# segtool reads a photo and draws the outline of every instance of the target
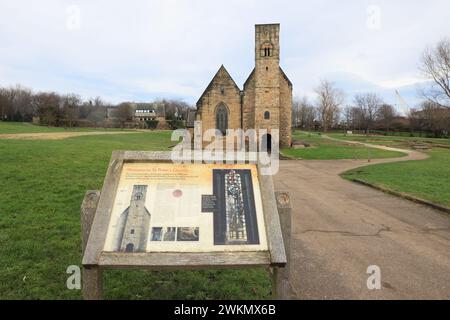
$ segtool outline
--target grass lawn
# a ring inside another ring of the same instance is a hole
[[[69,265],[81,265],[80,206],[86,190],[101,188],[112,150],[166,150],[175,143],[170,141],[170,133],[161,131],[126,135],[108,135],[79,137],[60,140],[0,140],[0,299],[81,299],[81,291],[66,289],[66,270]],[[105,273],[105,299],[263,299],[270,296],[271,284],[268,271],[262,267],[242,270],[228,270],[156,272],[121,270],[110,270]],[[29,125],[0,123],[0,132],[9,133],[14,130],[27,130]],[[38,127],[39,130],[51,130],[51,128]]]
[[[424,151],[430,156],[428,159],[417,161],[408,161],[395,163],[377,164],[351,170],[343,174],[343,177],[347,179],[358,179],[400,192],[407,193],[445,206],[450,207],[450,149],[446,148],[433,147],[430,151]],[[409,139],[392,141],[374,140],[374,137],[359,137],[359,141],[386,145],[390,145],[407,147]]]
[[[293,135],[294,139],[309,143],[311,147],[300,149],[288,148],[282,149],[282,153],[290,157],[305,159],[307,160],[312,159],[326,160],[341,159],[367,159],[369,158],[374,159],[379,158],[400,157],[405,155],[404,153],[375,149],[357,145],[327,139],[316,133],[312,133],[296,131]]]
[[[358,141],[366,143],[382,144],[389,146],[405,146],[406,143],[427,143],[432,145],[441,144],[446,145],[450,145],[450,139],[429,138],[421,137],[397,136],[371,135],[357,135],[355,134],[351,135],[347,135],[340,133],[327,133],[328,136],[339,139],[344,140]]]

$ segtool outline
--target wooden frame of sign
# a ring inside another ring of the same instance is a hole
[[[85,197],[82,206],[83,263],[83,295],[85,299],[100,299],[102,294],[102,277],[101,270],[105,268],[142,268],[154,270],[177,269],[206,269],[263,266],[271,267],[275,276],[274,291],[281,285],[278,280],[280,276],[277,270],[286,266],[289,256],[290,220],[290,208],[289,197],[287,193],[275,193],[271,175],[260,175],[262,165],[255,161],[246,163],[256,164],[264,218],[265,231],[268,251],[224,252],[226,251],[203,252],[105,252],[104,248],[114,203],[124,163],[172,163],[170,152],[160,152],[114,151],[109,164],[102,191],[89,191]],[[280,223],[281,213],[285,213],[281,220],[283,227]],[[288,278],[286,271],[282,278]],[[286,230],[283,235],[282,228]]]

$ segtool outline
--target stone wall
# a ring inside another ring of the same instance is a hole
[[[282,73],[280,76],[280,127],[280,146],[285,147],[291,147],[292,135],[291,129],[292,121],[292,86]]]
[[[208,129],[216,128],[216,109],[220,104],[224,104],[228,110],[228,129],[237,129],[241,128],[241,105],[240,90],[224,67],[222,66],[216,74],[206,90],[205,91],[197,104],[199,115],[198,120],[202,120],[203,132]]]
[[[255,126],[255,89],[254,70],[249,77],[244,85],[243,108],[243,130],[253,129]]]

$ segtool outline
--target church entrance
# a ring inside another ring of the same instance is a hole
[[[226,131],[228,128],[228,111],[227,107],[223,104],[220,104],[217,109],[216,112],[216,129],[220,131],[222,135],[226,135]]]
[[[272,138],[271,134],[264,134],[262,138],[261,145],[261,151],[266,151],[270,153],[271,152],[272,142]]]

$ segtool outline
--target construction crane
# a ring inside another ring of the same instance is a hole
[[[400,94],[398,90],[396,89],[395,91],[397,98],[399,104],[400,110],[403,114],[404,116],[408,116],[410,109],[408,105],[401,95]]]

